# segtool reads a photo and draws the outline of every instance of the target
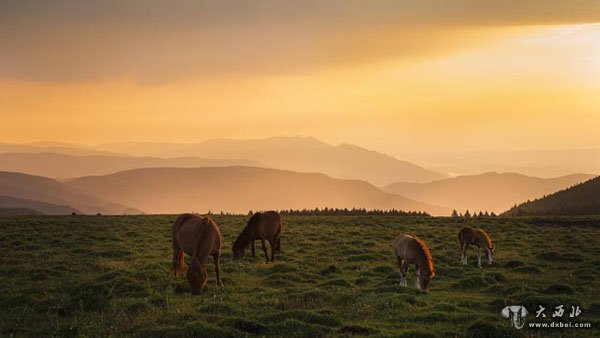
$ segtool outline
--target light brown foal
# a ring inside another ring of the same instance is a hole
[[[432,259],[429,250],[423,241],[416,237],[404,234],[397,237],[396,238],[393,245],[394,252],[397,259],[397,263],[400,269],[400,285],[405,286],[407,285],[406,279],[408,270],[410,264],[415,264],[416,268],[415,272],[416,276],[415,285],[417,289],[427,292],[431,281],[435,276],[435,274]]]
[[[469,246],[472,244],[478,247],[478,267],[481,268],[481,249],[483,248],[485,251],[485,255],[490,265],[492,264],[494,251],[494,247],[492,243],[491,239],[487,233],[481,229],[474,229],[470,227],[466,226],[461,228],[458,234],[461,250],[461,260],[464,265],[467,265],[467,257]]]

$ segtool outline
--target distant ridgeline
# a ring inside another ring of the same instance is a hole
[[[394,209],[386,210],[373,209],[369,210],[362,208],[343,209],[333,208],[326,208],[321,209],[317,208],[313,209],[309,209],[295,210],[291,209],[287,210],[281,210],[280,213],[286,215],[321,215],[325,216],[344,215],[354,216],[357,215],[372,215],[395,216],[412,216],[431,217],[431,215],[425,212],[417,211],[403,211]]]
[[[567,216],[590,215],[600,215],[600,176],[569,188],[535,200],[526,202],[515,206],[509,210],[502,214],[502,216]]]

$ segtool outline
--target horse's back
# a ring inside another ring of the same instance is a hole
[[[475,233],[474,229],[468,226],[463,226],[459,231],[458,235],[459,241],[463,242],[468,240],[471,241],[475,238]]]
[[[415,238],[413,236],[405,234],[400,234],[395,238],[393,246],[394,247],[394,251],[396,255],[401,257],[405,255],[406,251],[410,248],[411,244],[411,243],[415,242]]]
[[[249,221],[247,225],[254,228],[255,237],[268,239],[273,237],[281,231],[281,226],[282,224],[281,217],[278,212],[272,211],[256,213]]]
[[[480,239],[482,246],[484,245],[489,248],[492,248],[493,246],[491,238],[487,232],[486,232],[482,229],[476,229],[475,231],[476,237]]]
[[[263,214],[265,226],[269,227],[270,232],[271,232],[275,233],[280,231],[282,223],[280,214],[278,212],[274,211],[268,211],[264,213]]]
[[[193,214],[183,214],[177,218],[173,225],[173,234],[174,238],[178,243],[181,248],[186,254],[191,255],[201,247],[208,252],[212,252],[220,249],[221,241],[221,236],[220,231],[217,225],[210,217]]]

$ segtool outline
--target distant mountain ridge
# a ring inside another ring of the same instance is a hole
[[[462,211],[466,210],[475,211],[487,211],[499,213],[505,211],[518,201],[539,197],[587,180],[596,175],[577,174],[549,179],[545,179],[513,173],[497,173],[493,172],[477,175],[468,175],[420,184],[399,182],[385,186],[383,189],[388,192],[400,194],[409,198],[432,204],[444,206]]]
[[[53,142],[33,142],[35,143],[24,144],[0,143],[0,153],[55,153],[72,155],[76,156],[85,155],[124,156],[125,155],[96,149],[91,147],[81,145]]]
[[[422,165],[432,170],[436,170],[457,175],[470,175],[493,171],[502,172],[516,172],[526,175],[544,178],[550,178],[568,175],[575,173],[600,173],[600,148],[579,148],[581,149],[529,150],[497,151],[492,150],[480,151],[468,151],[417,153],[403,153],[403,158]]]
[[[283,170],[237,166],[232,167],[206,168],[156,168],[136,169],[103,176],[91,176],[78,178],[65,182],[68,186],[94,195],[104,199],[131,206],[152,213],[178,213],[188,211],[205,212],[209,210],[215,212],[224,211],[245,213],[250,210],[320,208],[343,208],[392,209],[422,211],[437,215],[450,215],[449,209],[414,201],[399,195],[387,193],[364,181],[335,179],[323,174],[313,173],[301,173]]]
[[[591,215],[600,215],[600,176],[568,188],[532,201],[528,201],[515,206],[502,214],[505,216],[568,216]]]
[[[55,178],[71,178],[84,176],[108,174],[126,170],[150,167],[213,167],[239,165],[254,166],[262,166],[258,162],[247,160],[208,159],[193,157],[167,158],[106,155],[74,155],[55,153],[0,153],[0,171],[6,171],[17,172]]]
[[[245,140],[223,139],[214,139],[192,144],[160,143],[118,143],[101,145],[97,148],[106,151],[127,153],[142,156],[157,156],[162,157],[185,156],[198,156],[217,159],[230,158],[246,158],[263,163],[271,168],[301,172],[319,172],[335,178],[364,180],[376,185],[381,185],[400,180],[411,182],[426,182],[447,177],[443,174],[431,171],[409,162],[397,159],[391,156],[354,145],[344,144],[334,146],[311,137],[274,137],[262,139]]]

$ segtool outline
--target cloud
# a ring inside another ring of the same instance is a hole
[[[527,0],[482,1],[478,0],[399,0],[363,1],[357,0],[303,1],[216,1],[132,1],[114,0],[87,2],[75,1],[47,1],[10,0],[0,2],[0,78],[42,81],[93,81],[116,78],[130,78],[143,82],[165,82],[211,75],[233,75],[305,72],[351,63],[364,62],[442,52],[482,41],[471,32],[480,28],[521,25],[583,23],[600,21],[600,1],[590,0],[573,2],[558,0],[537,1]]]

